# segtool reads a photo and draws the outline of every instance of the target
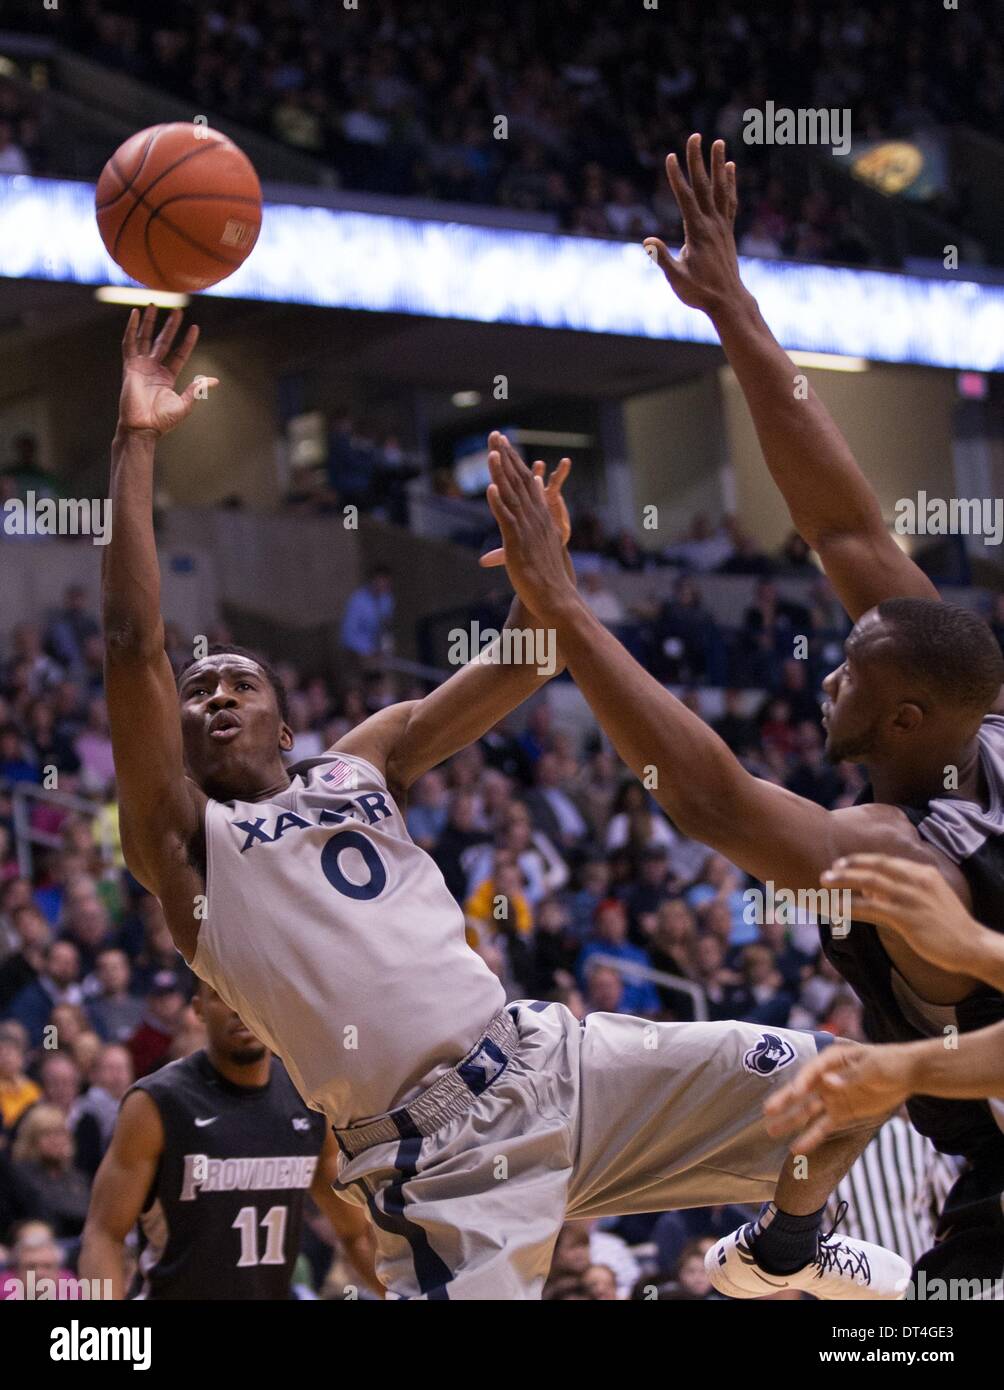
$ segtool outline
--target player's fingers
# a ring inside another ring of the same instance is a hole
[[[493,482],[488,487],[486,496],[491,511],[503,535],[503,540],[508,543],[511,538],[515,521],[515,516],[508,508],[503,499],[498,485]]]
[[[788,1147],[793,1154],[807,1154],[812,1152],[833,1135],[835,1127],[835,1122],[829,1114],[824,1112],[809,1128],[797,1136]]]
[[[499,454],[502,469],[516,496],[527,497],[530,493],[533,475],[518,452],[503,433],[499,436],[501,443]]]
[[[543,460],[535,460],[532,466],[532,472],[535,477],[543,478],[545,471],[545,464]]]
[[[728,193],[728,216],[730,223],[734,222],[736,216],[738,203],[736,167],[734,161],[728,161],[725,167]]]
[[[198,341],[200,328],[192,323],[181,341],[168,356],[164,365],[177,376],[187,362]]]
[[[160,332],[157,336],[152,348],[151,354],[155,360],[163,361],[167,354],[181,324],[183,316],[181,309],[174,309],[168,315]]]
[[[853,906],[856,912],[867,903],[869,908],[877,907],[887,912],[905,914],[918,910],[923,906],[923,897],[909,885],[903,886],[891,881],[881,874],[863,870],[847,870],[837,874],[825,871],[820,880],[828,889],[851,893]]]
[[[711,150],[711,185],[714,204],[717,210],[722,216],[727,218],[729,214],[729,197],[728,182],[725,170],[725,141],[720,139],[713,142]]]
[[[479,565],[484,568],[495,567],[504,565],[505,561],[505,555],[504,548],[497,548],[480,556]]]
[[[666,159],[666,166],[667,179],[684,219],[685,228],[695,219],[699,212],[699,206],[692,190],[684,177],[676,153],[670,153]]]
[[[710,213],[714,210],[710,181],[705,167],[700,134],[695,132],[688,139],[686,153],[691,187],[701,212]]]
[[[781,1137],[803,1128],[824,1111],[823,1103],[815,1095],[801,1096],[795,1095],[786,1087],[784,1092],[780,1092],[770,1098],[769,1102],[764,1106],[764,1125],[771,1137]]]
[[[143,311],[139,325],[138,338],[138,350],[143,356],[150,353],[156,318],[157,310],[155,305],[149,304]]]
[[[500,499],[511,513],[518,507],[520,495],[517,484],[517,478],[513,476],[513,471],[508,464],[502,449],[490,449],[488,457],[488,466],[492,481],[499,495]]]
[[[202,393],[219,385],[219,379],[214,377],[196,376],[181,394],[182,401],[187,405],[191,405],[197,399],[201,398]]]
[[[572,464],[571,459],[567,457],[563,457],[558,463],[548,480],[548,487],[556,491],[560,492],[571,470]]]
[[[122,341],[123,358],[127,359],[135,354],[136,350],[138,326],[139,322],[139,312],[136,307],[130,310]]]
[[[679,260],[673,257],[668,249],[660,239],[654,237],[650,237],[645,239],[643,244],[647,253],[658,265],[671,285],[675,286],[686,280],[686,275]]]
[[[871,872],[883,883],[883,892],[891,896],[898,895],[903,902],[919,905],[927,900],[932,891],[943,885],[944,881],[938,869],[933,865],[892,856],[868,854],[857,854],[843,857],[834,862],[829,871],[844,876],[849,873]]]

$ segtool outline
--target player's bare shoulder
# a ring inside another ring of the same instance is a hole
[[[858,806],[843,808],[830,812],[834,830],[834,841],[838,857],[854,853],[882,853],[934,865],[966,905],[970,905],[970,893],[965,877],[956,864],[922,838],[906,813],[898,807],[886,804],[867,803]]]

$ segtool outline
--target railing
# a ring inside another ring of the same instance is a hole
[[[650,982],[684,993],[690,997],[694,1011],[694,1022],[708,1022],[707,1000],[703,989],[688,979],[662,971],[658,969],[601,952],[589,955],[588,966],[596,964],[613,968],[627,979]]]
[[[15,849],[20,876],[32,879],[34,870],[34,846],[59,849],[63,842],[61,835],[38,828],[32,824],[31,815],[34,804],[57,806],[73,813],[96,819],[102,808],[100,804],[80,796],[23,782],[0,784],[11,796]],[[114,858],[114,848],[106,833],[98,842],[104,859],[110,863]]]

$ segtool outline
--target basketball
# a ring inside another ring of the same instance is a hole
[[[255,245],[261,226],[262,198],[258,177],[249,159],[228,137],[196,123],[177,122],[143,129],[126,140],[106,163],[97,183],[95,200],[98,228],[108,253],[131,278],[152,289],[196,293],[226,278],[242,264]]]

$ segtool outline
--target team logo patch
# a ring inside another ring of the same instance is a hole
[[[743,1055],[743,1068],[754,1075],[770,1075],[795,1061],[796,1055],[794,1048],[788,1041],[770,1033],[763,1033],[757,1043]]]
[[[307,1131],[310,1127],[310,1120],[306,1117],[292,1117],[292,1127],[298,1131]]]

